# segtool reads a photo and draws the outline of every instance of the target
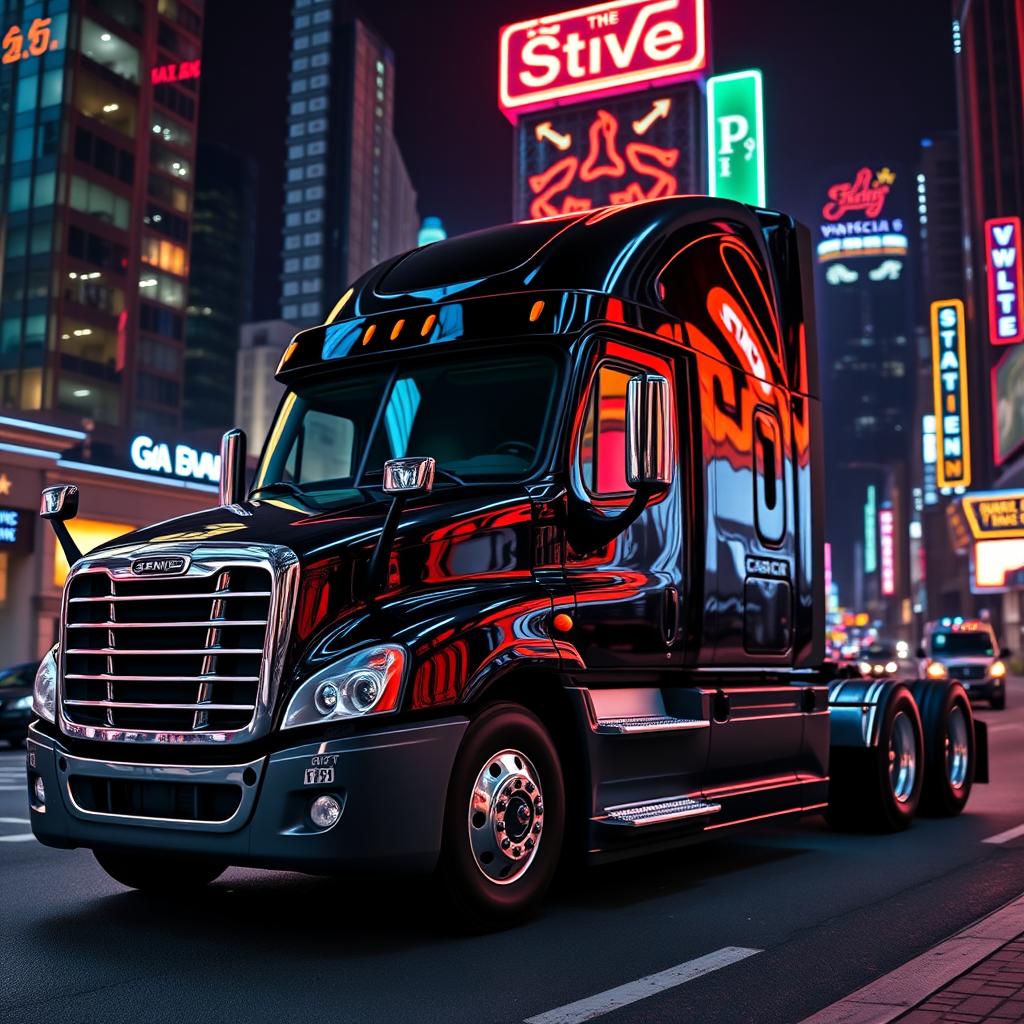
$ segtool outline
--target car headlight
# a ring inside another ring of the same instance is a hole
[[[927,677],[931,679],[943,679],[947,677],[948,673],[945,665],[940,662],[933,661],[928,664],[926,671]]]
[[[377,645],[346,656],[314,674],[299,687],[289,702],[281,727],[288,728],[351,719],[367,715],[391,712],[397,709],[407,652],[398,645]]]
[[[55,722],[57,671],[56,656],[57,644],[43,658],[35,676],[33,696],[31,702],[32,710],[37,716],[50,722]]]
[[[28,710],[33,706],[33,696],[25,696],[14,701],[11,706],[11,710],[19,711]]]
[[[894,661],[890,661],[886,663],[885,668],[886,673],[892,674],[896,673],[898,669],[898,664]]]
[[[1000,660],[996,660],[991,666],[989,670],[989,676],[992,678],[1001,678],[1005,676],[1007,671],[1005,663]]]
[[[871,664],[865,661],[861,661],[859,664],[859,669],[863,675],[869,675],[871,671]]]

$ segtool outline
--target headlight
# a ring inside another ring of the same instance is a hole
[[[898,666],[895,661],[890,661],[886,663],[885,668],[886,673],[893,674],[897,672]]]
[[[35,676],[33,697],[31,704],[33,712],[39,717],[50,722],[55,722],[56,687],[57,675],[56,654],[58,645],[54,645],[42,660]]]
[[[991,666],[989,670],[989,676],[992,678],[1001,678],[1005,676],[1007,671],[1005,663],[1000,660],[996,660]]]
[[[943,679],[947,677],[948,673],[945,665],[940,662],[933,661],[928,664],[926,671],[927,677],[931,679]]]
[[[16,700],[15,700],[11,706],[11,710],[29,710],[33,704],[33,696],[25,696]]]
[[[378,645],[350,654],[316,673],[300,686],[289,702],[282,724],[284,728],[351,719],[367,715],[391,712],[397,708],[404,671],[406,655],[404,648],[396,645]]]
[[[870,674],[871,670],[871,664],[865,661],[861,661],[859,664],[859,668],[862,674],[866,675]]]

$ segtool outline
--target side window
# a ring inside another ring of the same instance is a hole
[[[580,449],[580,465],[583,482],[590,493],[600,497],[624,494],[632,491],[626,479],[625,450],[625,402],[627,385],[632,374],[626,369],[608,364],[600,366],[591,385]]]

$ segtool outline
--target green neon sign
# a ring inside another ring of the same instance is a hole
[[[707,81],[708,136],[709,144],[709,194],[757,206],[766,206],[762,75],[759,69],[749,70],[712,77]]]
[[[877,497],[875,485],[868,485],[867,490],[867,498],[864,508],[864,572],[869,575],[877,570]]]

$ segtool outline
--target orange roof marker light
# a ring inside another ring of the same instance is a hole
[[[393,341],[397,339],[405,325],[405,318],[396,321],[390,333],[390,340]]]
[[[543,312],[545,304],[543,300],[537,300],[533,305],[530,312],[529,317],[530,322],[536,322]]]
[[[376,324],[369,324],[366,329],[363,336],[362,343],[363,346],[367,345],[370,341],[375,333],[376,329]]]
[[[278,365],[276,373],[280,373],[284,368],[287,363],[298,348],[298,341],[293,339],[289,344],[285,350]]]
[[[350,287],[336,304],[324,323],[333,323],[353,294],[353,289]]]
[[[436,322],[437,318],[435,314],[431,314],[427,316],[421,329],[421,336],[426,337],[430,332]]]

